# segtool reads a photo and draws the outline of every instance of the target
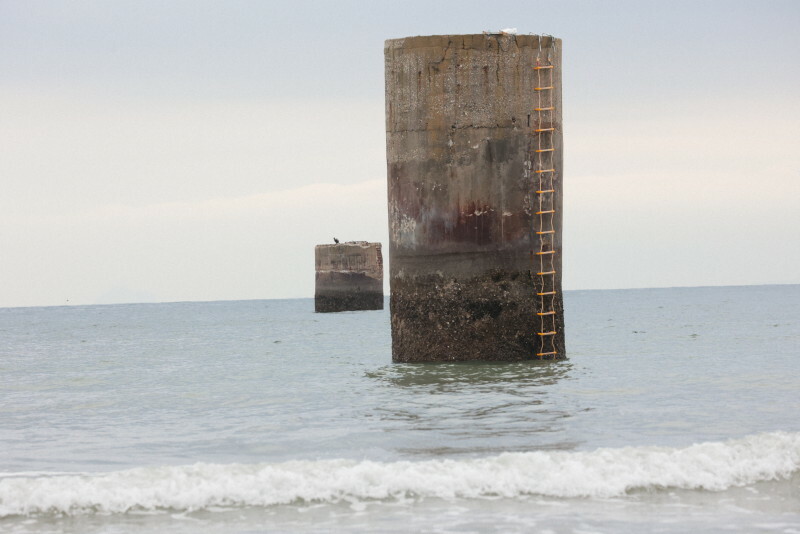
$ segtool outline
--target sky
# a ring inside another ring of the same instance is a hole
[[[800,283],[800,1],[495,1],[326,1],[0,0],[0,307],[313,297],[314,245],[334,239],[380,241],[388,251],[384,99],[383,40],[416,35],[476,33],[516,27],[520,33],[547,33],[563,39],[564,193],[564,289],[582,289]]]

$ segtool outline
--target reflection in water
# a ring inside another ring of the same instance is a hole
[[[366,373],[367,377],[388,382],[397,387],[412,387],[437,385],[446,386],[477,386],[487,384],[493,384],[515,388],[529,386],[538,386],[550,385],[565,377],[572,366],[569,361],[549,362],[548,361],[500,363],[494,362],[472,362],[393,364],[385,366],[375,371]]]
[[[572,366],[569,361],[557,362],[528,362],[510,363],[468,362],[425,364],[391,364],[365,375],[394,392],[388,397],[395,401],[394,405],[375,407],[370,415],[380,420],[385,431],[395,433],[398,451],[409,455],[480,454],[547,449],[572,449],[577,445],[567,439],[564,423],[579,407],[559,405],[551,394],[560,381],[568,379]]]

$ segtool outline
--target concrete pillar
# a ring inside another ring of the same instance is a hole
[[[394,361],[505,360],[565,358],[561,278],[562,182],[561,41],[548,36],[479,34],[414,37],[386,41],[385,56],[392,346]]]
[[[315,295],[315,312],[332,312],[362,310],[379,310],[384,308],[383,287],[383,263],[380,243],[372,243],[364,241],[351,241],[346,243],[317,245],[315,249],[316,280]]]

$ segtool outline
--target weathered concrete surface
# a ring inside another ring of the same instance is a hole
[[[316,245],[315,249],[316,279],[315,294],[315,312],[332,312],[362,310],[378,310],[384,308],[383,287],[383,265],[381,244],[362,241],[353,241],[339,244]]]
[[[535,358],[537,353],[557,351],[564,358],[563,303],[561,296],[562,152],[560,40],[530,35],[483,35],[422,36],[385,41],[387,153],[389,202],[391,313],[393,356],[394,361],[519,360]],[[532,172],[538,128],[556,128],[549,139],[556,148],[549,163],[554,166],[552,203],[554,235],[537,236],[536,189]],[[536,114],[537,59],[552,65],[554,113]],[[543,278],[536,275],[533,252],[545,249],[556,250],[551,259],[557,274],[547,283],[557,288],[556,296],[541,297]],[[551,317],[557,336],[539,336],[541,318],[535,314],[544,306],[557,312]]]

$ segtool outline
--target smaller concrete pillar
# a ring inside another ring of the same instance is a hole
[[[380,243],[372,243],[364,241],[352,241],[344,243],[317,245],[315,249],[316,277],[315,312],[332,312],[362,310],[379,310],[384,308],[383,285],[383,263]]]

